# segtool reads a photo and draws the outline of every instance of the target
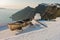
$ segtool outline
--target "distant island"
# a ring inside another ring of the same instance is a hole
[[[1,9],[7,9],[5,8],[0,8]]]

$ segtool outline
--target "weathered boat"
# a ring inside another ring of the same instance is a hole
[[[22,28],[27,26],[28,25],[32,23],[28,21],[26,21],[22,23],[14,22],[16,23],[9,23],[8,26],[11,31],[18,30],[22,30]]]

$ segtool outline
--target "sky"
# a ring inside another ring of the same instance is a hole
[[[21,9],[27,6],[36,7],[38,4],[43,3],[60,3],[60,0],[0,0],[0,8],[3,7],[4,8],[8,8],[17,9]]]

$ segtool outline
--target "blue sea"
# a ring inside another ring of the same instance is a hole
[[[10,16],[18,11],[17,9],[7,9],[3,8],[5,9],[0,9],[0,26],[7,23],[11,22],[12,20],[10,17]]]

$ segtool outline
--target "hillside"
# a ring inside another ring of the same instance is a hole
[[[8,30],[10,29],[7,29],[3,31],[0,32],[0,39],[3,40],[60,40],[59,36],[60,38],[60,30],[59,32],[60,28],[60,18],[57,18],[56,21],[39,21],[42,22],[48,26],[48,28],[46,28],[41,25],[42,26],[38,26],[34,25],[36,26],[31,29],[29,28],[24,30],[24,31],[17,35],[15,35],[10,31]],[[40,28],[39,29],[39,27],[40,27]],[[41,27],[42,27],[42,28],[41,29]]]

